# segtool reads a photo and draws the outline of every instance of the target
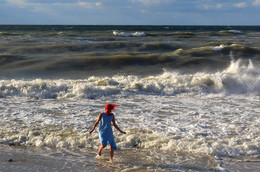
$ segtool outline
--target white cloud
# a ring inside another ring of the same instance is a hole
[[[220,9],[224,6],[222,4],[218,3],[216,6],[217,9]]]
[[[102,6],[102,2],[97,2],[94,4],[98,7],[101,7]]]
[[[232,0],[228,1],[224,0],[110,0],[112,1],[106,0],[0,0],[0,24],[3,23],[45,23],[84,24],[250,24],[259,25],[259,21],[254,20],[250,18],[249,12],[259,16],[259,10],[256,8],[260,7],[260,0]],[[240,12],[242,8],[244,12]],[[17,9],[17,12],[12,12]]]
[[[48,6],[40,5],[36,5],[38,6],[34,6],[32,9],[32,11],[38,13],[47,14],[51,16],[57,16],[58,15],[56,11],[52,9],[47,5]]]
[[[234,7],[241,8],[247,7],[247,6],[246,2],[241,2],[239,3],[233,4]]]
[[[16,5],[22,8],[28,4],[27,0],[6,0],[8,4],[9,3],[15,5]]]
[[[33,0],[4,0],[8,3],[13,5],[22,6],[27,6],[32,5],[36,6],[37,5],[54,5],[58,6],[58,5],[62,6],[66,5],[71,6],[75,5],[77,6],[79,5],[83,7],[90,8],[94,7],[98,7],[102,6],[102,2],[87,2],[79,0],[65,1],[67,0],[37,0],[39,1]]]
[[[131,2],[136,3],[140,3],[147,6],[152,5],[167,4],[177,1],[175,0],[131,0]]]
[[[205,4],[203,5],[202,5],[199,7],[205,10],[209,10],[211,7],[211,6]]]
[[[102,3],[100,2],[83,2],[79,1],[78,4],[78,5],[82,7],[87,8],[101,7],[102,5]]]
[[[19,8],[23,8],[24,12],[26,12],[32,15],[35,14],[43,14],[49,16],[58,16],[62,14],[63,14],[64,11],[67,11],[75,9],[79,9],[79,7],[86,8],[90,8],[101,7],[102,5],[102,3],[97,1],[95,2],[87,2],[76,0],[67,1],[65,0],[5,0],[10,6],[14,6]]]
[[[27,2],[27,0],[5,0],[9,3],[21,5],[19,4],[26,4]]]
[[[212,5],[210,5],[204,4],[199,6],[199,8],[206,10],[218,9],[222,9],[223,7],[224,6],[220,3]]]
[[[143,4],[144,5],[149,5],[156,4],[160,4],[160,0],[132,0],[132,2],[138,2]]]
[[[260,4],[260,0],[256,0],[253,2],[253,6],[259,6]]]

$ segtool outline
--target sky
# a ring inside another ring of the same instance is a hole
[[[51,24],[88,25],[260,25],[260,0],[0,0],[0,24]]]

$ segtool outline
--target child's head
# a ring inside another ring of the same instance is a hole
[[[115,106],[118,106],[115,104],[107,104],[105,108],[106,112],[109,113],[113,110],[114,110]]]

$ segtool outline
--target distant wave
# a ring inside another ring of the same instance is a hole
[[[227,47],[228,46],[226,46],[222,44],[219,46],[212,47],[212,50],[219,51],[220,51]]]
[[[223,30],[219,32],[221,33],[225,33],[238,34],[245,34],[241,31],[237,30]]]
[[[81,78],[85,78],[95,74],[100,76],[105,75],[119,73],[134,75],[139,74],[143,75],[159,74],[163,72],[163,69],[172,70],[177,70],[192,73],[205,70],[213,72],[218,70],[222,70],[228,66],[230,53],[234,54],[236,58],[247,59],[251,59],[258,64],[260,60],[259,35],[259,27],[234,27],[218,26],[214,27],[186,26],[28,26],[5,26],[1,25],[0,28],[0,66],[0,78],[6,79],[15,78],[58,78],[62,79]],[[240,32],[246,33],[244,35],[234,34]]]
[[[137,32],[129,33],[123,32],[113,31],[113,35],[117,36],[126,37],[140,37],[145,36],[147,35],[143,32]]]
[[[171,54],[175,56],[177,56],[185,54],[189,54],[195,56],[202,56],[204,57],[212,55],[216,53],[217,52],[227,53],[234,52],[232,53],[248,54],[252,54],[252,57],[254,54],[258,54],[260,53],[260,49],[256,47],[250,47],[240,44],[236,44],[226,45],[222,44],[218,46],[210,46],[200,47],[188,49],[178,49],[173,52],[167,54]]]
[[[258,62],[260,50],[258,47],[253,47],[241,44],[222,44],[218,45],[197,47],[188,49],[182,48],[178,45],[174,45],[166,43],[156,43],[120,42],[115,41],[108,44],[103,42],[99,43],[90,43],[77,45],[71,44],[62,44],[58,43],[49,45],[21,46],[12,49],[14,55],[4,54],[0,54],[0,71],[4,72],[29,71],[49,72],[56,71],[62,72],[63,71],[89,71],[105,69],[108,67],[112,70],[121,68],[121,71],[124,72],[124,67],[129,67],[133,70],[135,70],[137,66],[156,66],[164,65],[164,68],[171,69],[187,67],[193,65],[197,69],[205,67],[209,67],[212,69],[223,69],[229,64],[229,56],[231,52],[237,56],[236,58],[244,57],[253,58]],[[52,58],[47,57],[41,58],[37,58],[37,56],[49,56],[51,54]],[[36,59],[29,54],[37,54]],[[115,49],[119,51],[116,52],[112,51]],[[133,49],[130,52],[129,49]],[[71,52],[75,54],[70,54]]]
[[[11,36],[15,36],[20,35],[20,34],[12,32],[0,32],[0,35]]]

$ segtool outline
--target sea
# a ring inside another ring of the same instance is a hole
[[[260,158],[260,26],[180,26],[168,25],[162,26],[120,25],[0,25],[0,161],[1,171],[141,171],[259,171]],[[117,104],[115,118],[118,126],[128,134],[124,135],[113,129],[118,149],[115,153],[114,164],[109,163],[109,149],[104,150],[101,157],[96,157],[100,142],[98,136],[98,128],[89,136],[89,132],[107,103]]]

